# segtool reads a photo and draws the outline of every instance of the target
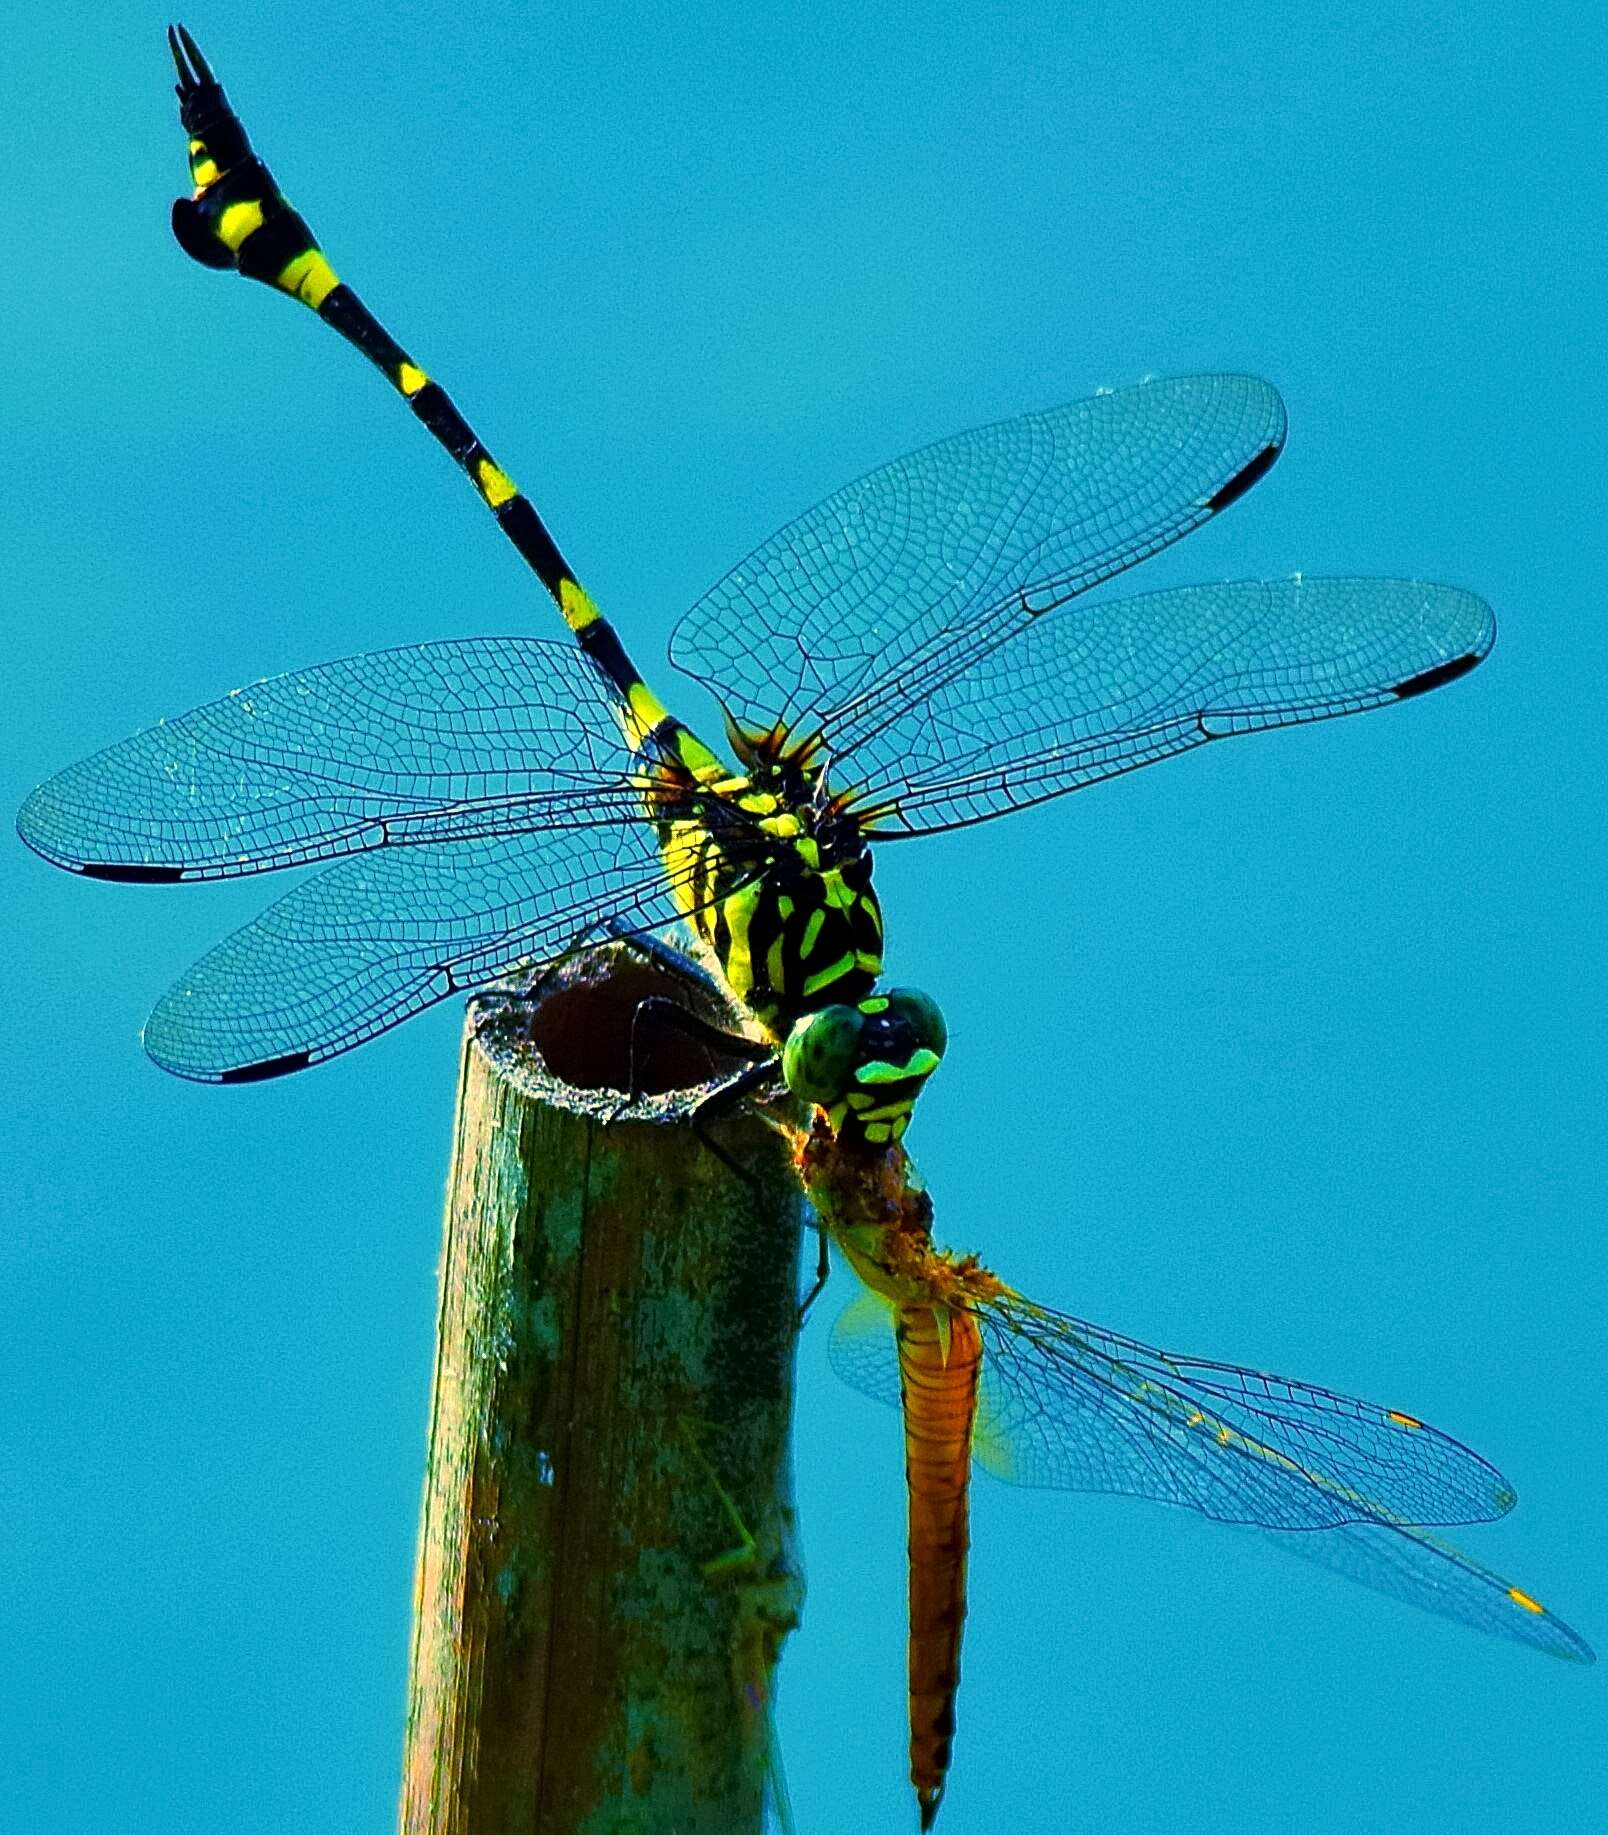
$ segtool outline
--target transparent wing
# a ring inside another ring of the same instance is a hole
[[[1496,636],[1494,616],[1483,600],[1453,587],[1403,580],[1298,577],[1279,581],[1203,585],[1116,602],[1064,605],[836,760],[834,775],[864,788],[876,813],[872,832],[891,838],[965,825],[1084,787],[1220,738],[1361,712],[1410,698],[1465,673],[1487,654]]]
[[[1595,1655],[1579,1634],[1526,1593],[1427,1530],[1368,1511],[1351,1522],[1334,1519],[1361,1502],[1336,1495],[1335,1469],[1392,1471],[1373,1481],[1376,1497],[1391,1496],[1445,1520],[1489,1518],[1512,1506],[1513,1492],[1485,1462],[1432,1428],[1407,1426],[1410,1417],[1301,1385],[1220,1364],[1171,1357],[1076,1321],[1018,1303],[1029,1317],[1025,1336],[1007,1310],[985,1324],[986,1359],[978,1461],[1001,1478],[1087,1490],[1130,1492],[1248,1521],[1299,1531],[1268,1538],[1278,1547],[1421,1609],[1569,1660],[1591,1663]],[[849,1383],[878,1400],[899,1407],[900,1383],[890,1309],[863,1289],[834,1326],[832,1363]],[[1298,1447],[1313,1478],[1320,1453],[1330,1468],[1305,1500],[1299,1487],[1312,1482],[1264,1452],[1236,1449],[1250,1430],[1263,1449]],[[1048,1353],[1041,1347],[1040,1331],[1057,1345]],[[1312,1516],[1330,1519],[1325,1527],[1307,1526]]]
[[[756,549],[685,614],[671,637],[671,661],[712,689],[742,726],[759,731],[778,726],[822,730],[833,755],[854,751],[868,733],[888,727],[1050,608],[1151,555],[1209,519],[1264,473],[1283,444],[1283,406],[1271,386],[1250,376],[1224,375],[1159,380],[969,431],[919,450],[838,490]]]
[[[643,820],[639,770],[615,719],[613,696],[600,672],[571,644],[530,639],[475,639],[380,651],[270,678],[125,740],[60,773],[32,792],[17,819],[21,838],[53,863],[103,878],[160,882],[238,876],[406,843],[482,838],[524,830],[598,826]]]
[[[1428,1531],[1408,1526],[1359,1523],[1309,1534],[1274,1538],[1276,1546],[1418,1608],[1567,1660],[1588,1664],[1595,1662],[1594,1651],[1574,1629],[1545,1609],[1538,1600]]]
[[[543,962],[606,923],[629,930],[661,927],[676,919],[674,890],[646,826],[623,825],[617,828],[500,836],[376,851],[338,862],[301,884],[202,958],[161,1000],[144,1030],[145,1049],[164,1069],[195,1080],[238,1082],[285,1074],[353,1048],[442,999],[480,988],[523,966]]]
[[[829,1357],[839,1376],[851,1386],[879,1402],[895,1408],[902,1407],[901,1381],[894,1332],[894,1317],[888,1304],[861,1286],[834,1322],[829,1340]]]
[[[985,1471],[1016,1484],[1140,1496],[1188,1507],[1217,1520],[1284,1530],[1316,1530],[1354,1521],[1433,1524],[1494,1519],[1512,1507],[1516,1495],[1498,1472],[1471,1450],[1409,1415],[1298,1382],[1226,1364],[1174,1356],[1008,1294],[977,1312],[985,1350],[973,1455]],[[879,1400],[898,1404],[899,1382],[887,1308],[875,1301],[852,1306],[832,1336],[833,1363],[847,1381]]]

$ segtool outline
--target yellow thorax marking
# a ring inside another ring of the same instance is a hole
[[[766,962],[767,979],[772,990],[780,990],[785,984],[787,966],[784,935],[778,933],[767,950]]]
[[[741,995],[753,984],[753,977],[749,941],[749,928],[755,908],[757,887],[748,886],[725,900],[722,907],[731,939],[726,961],[726,975],[734,989]]]
[[[852,908],[860,896],[844,882],[841,869],[831,868],[822,873],[821,877],[827,904],[833,908],[846,911]]]
[[[805,979],[801,992],[808,998],[852,970],[855,965],[855,959],[853,953],[846,953],[835,962]]]

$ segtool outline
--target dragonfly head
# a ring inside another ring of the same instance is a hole
[[[948,1036],[940,1010],[930,998],[915,990],[895,989],[867,996],[855,1005],[833,1004],[802,1015],[793,1025],[782,1051],[783,1074],[789,1090],[824,1110],[834,1133],[877,1147],[889,1146],[903,1135],[917,1096],[943,1056]]]

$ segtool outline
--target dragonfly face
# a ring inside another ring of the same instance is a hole
[[[915,1101],[946,1050],[947,1031],[939,1009],[926,995],[913,990],[895,989],[865,998],[854,1005],[833,1004],[802,1017],[794,1024],[783,1050],[783,1073],[789,1089],[822,1110],[832,1134],[877,1148],[889,1147],[904,1135]]]

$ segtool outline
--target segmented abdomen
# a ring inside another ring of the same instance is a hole
[[[941,1322],[931,1307],[902,1311],[897,1331],[905,1426],[909,1509],[909,1679],[912,1776],[924,1830],[933,1826],[950,1762],[965,1601],[970,1455],[982,1350],[977,1325],[968,1313],[944,1311]]]

